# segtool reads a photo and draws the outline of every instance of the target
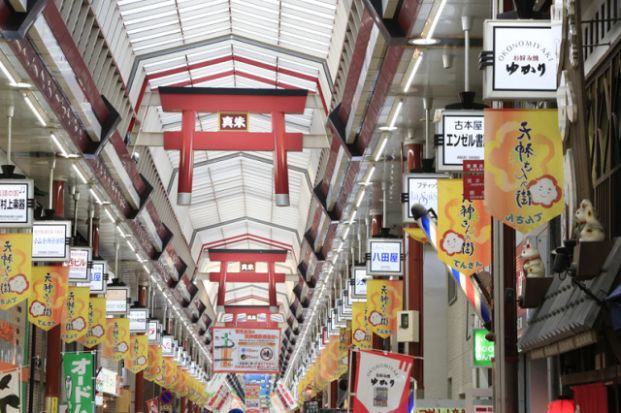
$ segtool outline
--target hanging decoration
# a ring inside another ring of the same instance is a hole
[[[7,310],[27,299],[31,291],[31,280],[32,234],[11,233],[9,234],[0,234],[0,310]]]
[[[125,367],[133,373],[137,373],[146,369],[147,368],[148,354],[148,337],[145,335],[132,335],[130,339],[130,355]]]
[[[367,304],[365,300],[364,302],[352,302],[352,326],[351,331],[352,335],[351,340],[353,346],[359,349],[371,349],[372,347],[371,332],[368,320]]]
[[[371,332],[383,338],[388,338],[396,329],[397,313],[403,309],[403,282],[399,280],[371,279],[367,281],[367,299],[368,323]]]
[[[89,305],[90,297],[90,287],[75,287],[71,286],[68,290],[67,298],[62,312],[61,321],[61,339],[68,344],[74,342],[87,334],[88,330]]]
[[[86,334],[78,340],[81,344],[88,348],[93,348],[104,341],[107,324],[106,317],[106,299],[103,297],[90,297],[88,308],[87,320],[88,324]]]
[[[68,274],[69,268],[61,265],[51,265],[47,266],[37,266],[33,267],[32,278],[33,287],[28,302],[28,317],[30,322],[40,329],[47,331],[60,324],[62,315],[68,292]]]
[[[130,342],[129,323],[129,319],[123,318],[112,318],[107,320],[106,334],[102,351],[103,356],[114,359],[115,361],[128,360],[129,358],[129,346]]]

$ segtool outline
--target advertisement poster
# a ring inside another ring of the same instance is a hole
[[[132,335],[130,338],[130,355],[126,368],[132,372],[137,373],[147,368],[148,354],[148,337],[145,335]]]
[[[351,330],[352,334],[352,340],[351,338],[352,345],[359,349],[372,349],[372,342],[371,333],[368,322],[367,303],[366,302],[356,302],[352,303],[352,326]]]
[[[471,201],[463,198],[463,184],[461,179],[447,179],[439,182],[439,202],[441,206],[438,211],[438,258],[443,262],[453,268],[468,275],[478,272],[491,265],[491,218],[485,208],[484,201]]]
[[[90,280],[89,266],[89,262],[91,258],[91,248],[83,247],[70,247],[70,258],[68,262],[69,270],[69,281],[74,282],[85,282]]]
[[[494,110],[485,110],[486,133],[485,140],[485,204],[491,215],[520,232],[527,233],[561,214],[564,208],[563,190],[564,186],[564,172],[562,143],[557,120],[557,110],[522,110],[516,109]]]
[[[397,313],[403,309],[403,282],[399,280],[393,280],[376,279],[367,281],[367,301],[368,323],[371,332],[383,338],[389,337],[397,329]]]
[[[89,352],[81,352],[77,353],[64,353],[63,360],[64,383],[66,395],[68,412],[90,412],[94,411],[93,400],[93,366],[94,368],[93,354]]]
[[[21,380],[20,375],[21,369],[17,367],[17,369],[0,372],[0,404],[3,408],[2,412],[6,412],[9,413],[22,411],[21,400]]]
[[[35,266],[32,270],[32,281],[33,287],[28,302],[28,317],[30,322],[40,329],[47,331],[59,324],[60,324],[63,310],[68,293],[68,267],[60,265],[52,265],[48,266]]]
[[[414,361],[412,357],[399,354],[374,351],[360,351],[357,358],[357,366],[354,384],[354,392],[353,411],[357,413],[399,413],[407,411],[410,383],[411,371]]]
[[[86,334],[78,341],[83,345],[89,348],[94,347],[103,342],[105,334],[107,322],[106,319],[106,302],[104,297],[91,297],[89,301],[87,319],[88,325]]]
[[[32,234],[0,234],[0,245],[1,251],[0,260],[0,310],[7,310],[27,299],[30,293],[31,281],[31,276]]]
[[[125,318],[112,318],[106,320],[107,322],[105,337],[102,350],[103,357],[112,357],[115,361],[126,360],[129,358],[129,347],[130,341],[129,324],[129,320]]]
[[[90,291],[90,287],[69,287],[67,297],[63,309],[61,319],[61,338],[64,342],[69,343],[74,342],[87,334],[88,330]]]
[[[71,221],[39,221],[32,224],[32,257],[33,261],[55,261],[64,262],[69,260],[69,250],[68,241],[71,236]]]
[[[213,350],[214,372],[257,373],[274,374],[279,371],[280,337],[280,329],[251,329],[229,328],[213,328]]]

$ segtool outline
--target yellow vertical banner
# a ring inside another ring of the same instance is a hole
[[[352,313],[351,344],[359,349],[372,349],[372,342],[371,331],[368,324],[367,303],[365,302],[352,302]]]
[[[484,110],[485,122],[485,205],[492,216],[523,233],[527,233],[561,214],[564,208],[563,190],[564,180],[562,139],[558,128],[557,109],[511,109],[493,110]]]
[[[161,362],[162,354],[160,346],[155,344],[150,344],[148,348],[148,363],[147,368],[144,373],[144,378],[152,382],[153,382],[160,376]]]
[[[463,183],[461,179],[440,179],[438,183],[438,232],[437,236],[439,241],[438,250],[438,258],[451,267],[468,275],[478,272],[491,265],[491,218],[486,210],[483,199],[471,201],[463,198]]]
[[[339,358],[340,338],[340,333],[339,335],[330,336],[330,340],[327,348],[326,348],[328,355],[328,362],[329,364],[328,371],[330,375],[330,382],[341,376],[338,373],[338,364],[340,360]]]
[[[178,367],[176,362],[173,357],[167,357],[163,359],[166,366],[166,372],[164,386],[171,391],[174,387],[176,382],[177,372]]]
[[[88,325],[86,334],[78,340],[81,344],[88,348],[91,348],[96,346],[103,342],[107,325],[106,316],[106,299],[103,297],[90,297],[88,308],[87,321]]]
[[[6,310],[11,308],[25,300],[29,297],[31,290],[31,277],[32,271],[31,267],[32,257],[32,234],[12,233],[10,234],[0,234],[0,310]]]
[[[30,322],[37,327],[46,331],[60,324],[63,310],[68,291],[68,274],[69,268],[61,265],[51,265],[47,266],[34,266],[32,272],[32,287],[30,296],[28,302],[28,317]]]
[[[105,338],[102,353],[104,357],[112,358],[116,361],[125,360],[129,360],[129,346],[130,342],[129,319],[125,318],[111,318],[107,320],[107,324]]]
[[[396,332],[397,312],[402,310],[403,306],[403,283],[399,280],[372,279],[367,281],[367,304],[368,320],[370,331],[383,338],[387,338],[394,332]]]
[[[349,351],[351,347],[352,343],[352,333],[351,322],[348,320],[346,328],[341,328],[339,332],[338,357],[336,377],[339,377],[348,371],[348,363]]]
[[[61,318],[61,338],[64,342],[69,343],[74,342],[87,334],[88,328],[90,289],[89,287],[78,287],[70,286],[68,292]]]
[[[155,378],[154,382],[158,384],[161,387],[165,387],[166,382],[167,368],[166,359],[169,357],[161,357],[159,361],[160,361],[160,366],[159,373]]]
[[[125,367],[133,373],[137,373],[146,369],[148,364],[148,337],[145,335],[132,335],[130,338],[130,352],[129,361]]]

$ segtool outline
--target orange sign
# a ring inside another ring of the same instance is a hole
[[[153,344],[149,345],[148,352],[148,364],[144,374],[144,378],[152,382],[156,380],[160,375],[162,354],[161,347],[158,345]]]
[[[69,268],[61,265],[51,265],[49,266],[37,266],[33,267],[32,278],[33,285],[28,302],[28,315],[29,321],[37,327],[46,331],[54,327],[60,323],[64,306],[68,292],[68,274]]]
[[[530,110],[509,109],[505,110],[491,110],[485,110],[485,205],[492,216],[523,233],[527,233],[561,214],[564,208],[563,191],[563,159],[562,140],[558,129],[557,110],[534,109]]]
[[[28,298],[30,294],[31,281],[32,235],[23,233],[12,233],[8,234],[0,234],[0,310],[6,310],[11,308]]]
[[[174,358],[170,357],[164,357],[163,360],[165,368],[165,374],[164,385],[167,389],[171,390],[175,387],[178,367],[176,362],[175,362]]]
[[[83,345],[88,348],[94,347],[103,342],[107,325],[106,316],[106,299],[103,297],[90,297],[88,308],[87,321],[88,322],[87,333],[78,341]]]
[[[102,350],[104,357],[110,357],[117,361],[129,359],[130,334],[129,329],[129,319],[125,318],[112,318],[107,320],[106,332]]]
[[[61,338],[64,342],[69,343],[74,342],[88,333],[88,320],[90,293],[90,287],[72,287],[68,288],[68,293],[63,310],[61,318]]]
[[[438,237],[439,241],[438,250],[438,258],[451,267],[468,275],[480,271],[485,267],[491,265],[491,219],[485,208],[484,201],[480,200],[469,201],[463,197],[463,185],[460,179],[446,179],[438,181]]]
[[[397,313],[403,309],[403,282],[398,280],[372,279],[374,280],[367,280],[367,301],[368,321],[371,332],[383,338],[390,337],[391,333],[396,331],[397,323]]]
[[[359,349],[372,349],[372,344],[371,333],[368,322],[367,306],[365,302],[352,302],[352,326],[351,330],[352,336],[351,341],[353,346],[357,347]]]
[[[148,354],[148,337],[145,335],[132,335],[130,339],[130,356],[126,365],[127,368],[134,373],[137,373],[147,368]]]

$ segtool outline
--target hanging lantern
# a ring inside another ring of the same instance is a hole
[[[548,413],[575,413],[575,402],[572,400],[562,399],[564,400],[556,400],[549,403],[548,408]]]

